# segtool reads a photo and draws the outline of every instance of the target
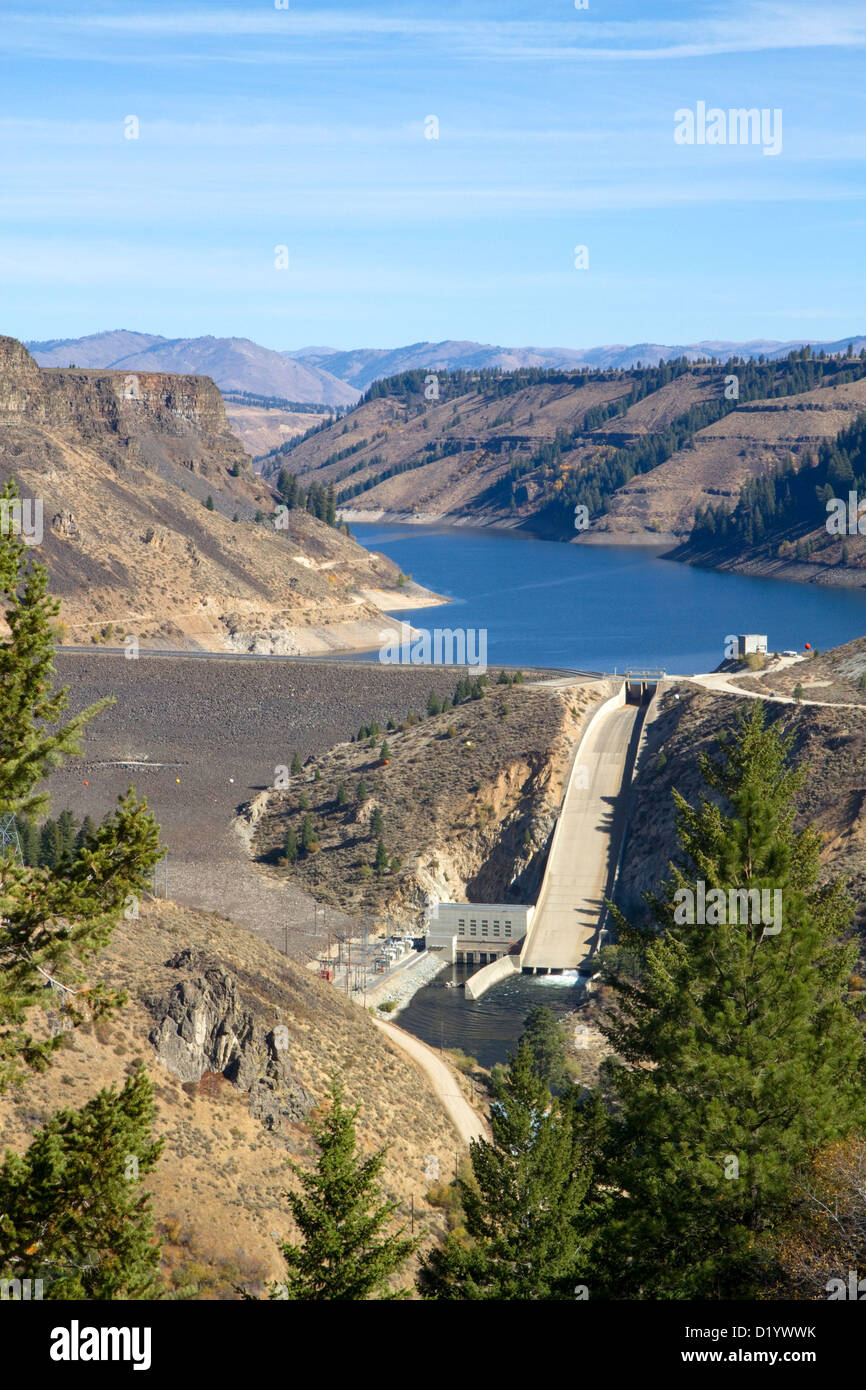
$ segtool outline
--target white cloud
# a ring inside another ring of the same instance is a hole
[[[177,39],[201,40],[209,60],[270,63],[310,60],[310,41],[327,40],[329,48],[312,51],[315,61],[326,61],[343,47],[402,40],[472,57],[543,62],[592,61],[601,63],[671,61],[724,55],[822,47],[859,48],[866,45],[866,16],[859,5],[815,5],[811,0],[771,3],[767,0],[746,0],[712,10],[703,6],[686,20],[653,19],[601,21],[567,10],[560,21],[434,18],[366,11],[361,5],[351,10],[275,10],[264,5],[247,8],[192,8],[154,12],[135,8],[65,15],[51,7],[50,14],[31,10],[7,16],[0,34],[0,49],[65,56],[80,56],[126,62],[147,61],[148,53],[117,40],[153,41],[155,57],[161,43],[175,43],[174,57],[187,61],[199,57],[193,44],[177,50]],[[250,50],[240,40],[279,39],[269,48]],[[212,41],[231,40],[221,51]],[[101,38],[110,42],[107,48],[94,47]]]

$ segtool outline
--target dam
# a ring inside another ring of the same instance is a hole
[[[465,981],[466,994],[475,1000],[490,987],[514,974],[559,974],[580,969],[598,951],[607,913],[606,901],[613,893],[624,843],[630,789],[648,709],[665,676],[663,671],[627,671],[618,692],[595,710],[582,734],[572,761],[536,905],[440,904],[431,924],[429,946],[448,950],[450,961],[479,962],[482,968]],[[499,927],[494,937],[492,923]]]

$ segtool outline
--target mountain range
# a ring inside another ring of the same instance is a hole
[[[349,406],[358,399],[360,391],[312,363],[294,359],[243,338],[218,338],[210,336],[176,339],[117,329],[76,339],[56,339],[25,344],[38,364],[43,367],[106,369],[128,372],[151,372],[209,376],[223,392],[244,392],[302,403]]]
[[[507,372],[530,367],[558,370],[617,369],[656,365],[662,360],[742,357],[780,359],[809,340],[704,341],[687,344],[657,344],[607,345],[583,349],[552,347],[506,347],[459,340],[420,342],[392,349],[377,348],[339,349],[319,345],[280,352],[241,338],[200,337],[175,339],[127,330],[112,330],[83,337],[26,342],[27,348],[41,367],[109,368],[124,371],[157,371],[210,376],[222,392],[241,392],[299,403],[352,406],[374,381],[408,371],[497,368]],[[857,354],[866,343],[866,336],[856,335],[833,342],[815,342],[811,346],[830,355],[846,351],[850,342]]]
[[[508,372],[531,367],[556,370],[629,369],[637,365],[656,366],[663,360],[686,357],[690,362],[713,357],[721,362],[733,357],[781,359],[794,349],[804,346],[809,339],[785,341],[761,339],[748,341],[711,340],[687,344],[640,343],[629,345],[607,345],[583,349],[556,347],[526,347],[508,348],[469,341],[447,340],[439,343],[421,342],[394,349],[358,349],[347,351],[324,347],[309,347],[285,353],[289,358],[326,371],[362,392],[374,381],[414,370],[496,369]],[[811,344],[831,355],[846,352],[850,342],[857,353],[866,343],[866,337],[859,335],[837,341]]]

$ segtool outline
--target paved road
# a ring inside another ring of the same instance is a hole
[[[376,1025],[390,1041],[420,1066],[430,1082],[434,1091],[452,1122],[462,1142],[468,1146],[472,1139],[490,1139],[490,1132],[486,1123],[469,1104],[460,1090],[456,1076],[435,1051],[417,1038],[393,1024],[374,1019]]]
[[[601,717],[581,744],[560,818],[561,824],[545,876],[540,908],[520,963],[527,966],[575,969],[591,952],[591,946],[602,921],[604,898],[610,892],[624,827],[627,790],[622,788],[628,752],[640,711],[639,706],[625,705]]]

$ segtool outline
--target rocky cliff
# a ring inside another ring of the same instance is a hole
[[[406,606],[406,590],[398,587],[399,570],[383,557],[373,557],[341,533],[304,513],[292,512],[279,532],[267,519],[276,506],[273,489],[253,472],[247,455],[229,427],[220,393],[209,378],[161,373],[39,368],[21,343],[0,337],[0,485],[13,475],[22,495],[42,505],[42,523],[34,553],[48,566],[54,592],[62,598],[67,639],[79,644],[135,636],[140,644],[151,647],[298,653],[380,646],[380,632],[392,626],[378,606],[377,593],[388,607]],[[429,596],[414,592],[414,604]]]

